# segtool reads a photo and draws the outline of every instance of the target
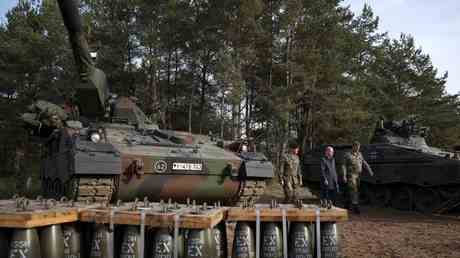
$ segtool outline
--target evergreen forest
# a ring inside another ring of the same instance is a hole
[[[430,145],[451,149],[460,142],[460,101],[458,95],[448,94],[445,89],[448,75],[434,68],[429,55],[417,44],[416,35],[401,34],[397,39],[379,31],[379,19],[368,4],[357,14],[339,0],[130,0],[81,0],[80,6],[90,50],[97,53],[97,66],[107,74],[111,90],[119,95],[135,96],[145,113],[162,128],[207,135],[211,133],[227,140],[237,139],[243,136],[254,138],[268,154],[282,151],[284,143],[291,137],[295,137],[304,149],[326,143],[349,143],[355,139],[367,144],[379,119],[396,120],[412,117],[419,124],[431,128],[427,139]],[[0,45],[1,141],[16,144],[24,139],[11,125],[16,123],[17,115],[34,100],[45,99],[57,102],[73,93],[73,88],[78,79],[72,52],[56,0],[21,0],[7,14],[0,27]]]

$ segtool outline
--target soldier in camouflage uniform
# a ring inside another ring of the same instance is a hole
[[[59,129],[64,127],[64,123],[68,118],[68,116],[64,109],[57,105],[43,100],[38,100],[28,107],[28,112],[21,115],[21,119],[33,130],[35,135],[41,136],[43,135],[45,136],[51,134],[55,129]]]
[[[346,208],[348,208],[351,200],[352,208],[354,213],[358,214],[360,213],[359,204],[359,192],[360,178],[363,168],[373,177],[373,172],[368,164],[364,159],[360,151],[360,142],[353,142],[352,149],[351,153],[347,153],[344,158],[342,169],[343,173],[343,179],[347,186],[347,192],[348,194],[346,202]]]
[[[299,159],[298,154],[298,147],[295,142],[291,142],[288,146],[288,151],[283,155],[282,166],[283,171],[282,176],[281,183],[283,187],[285,195],[285,202],[292,202],[297,199],[296,194],[296,189],[301,186],[302,180],[300,173]]]

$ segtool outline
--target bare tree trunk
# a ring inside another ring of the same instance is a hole
[[[178,110],[177,95],[178,88],[177,83],[177,79],[179,71],[179,59],[178,50],[176,47],[175,52],[175,59],[174,78],[174,112],[176,112]],[[178,116],[174,114],[172,118],[171,119],[171,123],[172,123],[177,126],[177,122],[176,117]],[[173,119],[174,117],[174,121],[172,121]],[[171,127],[172,129],[172,126]]]
[[[191,135],[192,131],[192,102],[189,103],[188,112],[188,131]],[[193,92],[192,95],[193,97]]]
[[[245,133],[246,137],[249,137],[250,133],[250,88],[249,83],[246,83],[245,100]]]
[[[308,119],[310,119],[306,121],[306,129],[307,129],[306,133],[306,137],[308,137],[308,146],[310,149],[313,148],[313,144],[314,144],[313,140],[314,132],[314,106],[315,108],[314,102],[315,98],[315,94],[314,94],[317,82],[317,72],[310,86],[310,93],[308,107]]]
[[[171,65],[172,55],[172,51],[173,50],[169,49],[168,54],[167,73],[167,89],[169,90],[171,87]],[[168,129],[170,129],[170,122],[168,118],[167,118],[170,114],[170,98],[169,94],[165,94],[166,96],[166,101],[165,106],[166,104],[165,111],[165,121],[164,126]]]
[[[237,112],[236,105],[233,104],[232,106],[232,110],[231,125],[232,123],[231,134],[232,140],[236,138],[236,132],[237,128],[236,121]]]
[[[200,111],[199,120],[199,134],[202,134],[203,127],[204,111],[205,106],[206,86],[207,80],[206,82],[207,72],[207,67],[205,63],[202,69],[201,86]]]
[[[220,137],[223,141],[224,137],[224,124],[225,118],[224,113],[225,95],[225,91],[223,88],[222,92],[221,107],[221,124],[220,133]]]
[[[192,90],[190,96],[190,100],[188,104],[188,131],[191,135],[192,131],[192,109],[194,101],[193,101],[195,93],[195,84],[192,85]],[[192,71],[195,71],[196,66],[194,62],[192,62]]]
[[[237,122],[237,138],[240,139],[241,137],[241,116],[242,112],[241,101],[239,101],[238,104]]]

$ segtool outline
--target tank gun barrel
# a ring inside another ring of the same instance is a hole
[[[73,0],[58,0],[59,5],[64,22],[65,25],[69,33],[69,37],[74,54],[74,56],[77,66],[78,71],[82,80],[85,80],[85,77],[94,66],[92,59],[90,57],[88,44],[86,39],[84,35],[82,21],[78,9],[76,2]]]
[[[86,38],[84,34],[82,19],[78,7],[78,0],[57,0],[65,25],[69,34],[69,39],[73,52],[78,72],[80,76],[80,82],[76,87],[76,95],[80,108],[80,113],[85,116],[90,117],[99,117],[104,115],[105,111],[105,103],[109,95],[106,77],[104,72],[96,67],[90,56],[90,52]]]

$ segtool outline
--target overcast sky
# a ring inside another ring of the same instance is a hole
[[[17,1],[18,0],[0,0],[0,21],[2,22],[6,21],[5,20],[4,16],[9,9],[16,5]]]
[[[430,0],[344,0],[344,5],[350,5],[352,10],[356,13],[360,13],[365,3],[368,3],[372,8],[375,14],[380,17],[379,31],[388,32],[392,38],[398,38],[401,32],[413,35],[417,45],[422,48],[423,52],[429,54],[432,60],[433,64],[437,69],[440,76],[446,71],[450,72],[447,84],[447,92],[453,94],[460,92],[460,75],[455,68],[460,67],[460,60],[457,56],[460,51],[460,1],[456,0],[444,0],[440,1]]]
[[[389,33],[392,38],[398,38],[401,32],[411,34],[415,38],[417,45],[421,47],[423,51],[431,56],[434,66],[438,68],[439,75],[446,71],[450,72],[447,85],[447,92],[452,94],[460,92],[460,75],[455,68],[460,66],[460,59],[458,55],[460,51],[460,1],[456,0],[444,0],[440,1],[430,0],[344,0],[343,5],[350,5],[352,10],[356,13],[360,13],[364,4],[367,3],[371,6],[375,14],[380,17],[380,31]],[[0,0],[0,21],[5,22],[4,14],[17,3],[17,0]]]

